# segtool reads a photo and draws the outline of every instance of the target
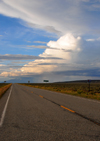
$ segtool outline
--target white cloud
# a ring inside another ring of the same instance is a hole
[[[38,41],[34,41],[34,43],[46,44],[48,42]]]
[[[91,41],[89,42],[94,41],[100,41],[100,37],[99,37],[95,39],[86,39],[86,41]]]
[[[8,16],[22,19],[22,20],[26,21],[29,26],[38,27],[36,28],[41,28],[50,32],[53,32],[59,35],[63,34],[63,35],[69,32],[73,33],[77,35],[81,34],[86,33],[89,31],[90,31],[90,23],[93,22],[91,23],[98,21],[98,18],[95,16],[91,18],[90,14],[92,15],[92,13],[86,13],[85,8],[82,8],[87,4],[86,1],[88,0],[84,0],[84,4],[83,6],[82,0],[66,0],[62,2],[63,1],[58,0],[52,1],[54,0],[47,0],[49,1],[42,0],[42,3],[41,0],[18,0],[3,0],[1,1],[0,2],[0,13],[5,15]]]
[[[52,48],[66,49],[68,49],[75,50],[77,42],[77,39],[74,38],[72,34],[69,33],[61,37],[56,41],[48,41],[50,42],[46,44]],[[80,39],[80,37],[77,38]]]
[[[15,73],[15,77],[17,75],[26,75],[31,73],[36,74],[40,74],[44,72],[48,72],[55,71],[58,69],[59,70],[65,70],[66,68],[66,64],[64,69],[63,67],[62,69],[63,64],[69,63],[73,62],[73,58],[75,57],[75,53],[76,55],[79,51],[79,49],[78,42],[80,41],[80,37],[76,38],[71,34],[67,34],[61,37],[56,41],[51,41],[47,44],[50,49],[47,48],[44,52],[44,53],[39,55],[40,58],[39,58],[34,61],[30,62],[22,67],[21,69],[15,72],[15,71],[15,69],[11,70],[11,72],[6,72],[8,73],[4,72],[0,75],[3,76],[7,76],[7,73],[12,76]],[[70,50],[74,51],[74,53],[70,52],[72,51],[67,51]],[[17,59],[19,57],[21,57],[17,55]],[[28,56],[29,58],[31,57],[29,56]],[[58,59],[61,58],[63,59]],[[60,67],[59,65],[60,62]],[[26,55],[25,57],[27,57]],[[43,64],[44,62],[44,66]],[[46,66],[45,64],[46,62]],[[48,66],[47,64],[48,62]],[[52,64],[53,62],[53,66]],[[43,65],[40,65],[41,64]]]
[[[44,48],[45,50],[43,53],[36,57],[27,55],[26,56],[22,56],[4,55],[0,55],[1,59],[10,60],[19,60],[17,59],[23,60],[34,59],[35,61],[30,62],[25,65],[21,68],[17,69],[12,68],[7,72],[3,72],[2,71],[1,76],[20,76],[31,74],[42,74],[43,72],[60,71],[74,70],[90,68],[97,67],[99,66],[99,63],[100,59],[96,60],[96,58],[100,58],[99,55],[100,50],[98,33],[95,31],[99,31],[100,27],[100,20],[99,16],[100,12],[97,15],[95,11],[93,15],[93,11],[99,10],[99,5],[98,3],[98,7],[96,2],[100,2],[100,1],[95,1],[95,0],[92,2],[88,0],[64,0],[63,2],[60,0],[41,0],[28,0],[4,0],[0,1],[0,14],[4,14],[4,15],[16,18],[18,18],[26,22],[27,26],[30,26],[36,28],[40,28],[50,32],[55,33],[60,37],[57,41],[49,41],[47,44],[48,47],[44,46],[38,46],[32,45],[27,47],[31,47]],[[96,39],[93,39],[90,37],[85,41],[79,36],[84,35],[91,34],[95,33]],[[39,41],[35,41],[35,43],[44,43],[40,41]],[[64,59],[59,59],[59,58],[63,58]]]
[[[74,59],[74,56],[75,52],[79,52],[80,49],[78,45],[79,41],[79,37],[77,38],[76,38],[71,34],[69,34],[69,33],[61,37],[56,41],[50,41],[46,44],[52,49],[46,49],[43,54],[41,54],[38,56],[45,57],[50,56],[54,57],[52,56],[58,57],[58,56],[64,59],[65,60],[59,60],[59,63],[63,62],[61,63],[68,61],[66,62],[71,62],[72,60],[72,54]],[[51,62],[55,62],[54,60]]]
[[[96,70],[93,70],[93,68],[99,68],[100,56],[99,54],[100,50],[99,46],[100,42],[100,41],[96,42],[91,42],[83,40],[81,37],[75,37],[71,34],[66,34],[58,39],[57,41],[51,41],[47,43],[50,48],[50,49],[48,48],[41,54],[38,56],[43,59],[35,59],[35,61],[32,61],[26,64],[21,68],[15,69],[14,67],[6,72],[2,72],[0,76],[6,76],[4,77],[10,76],[14,77],[15,76],[40,75],[44,74],[42,73],[58,72],[61,74],[65,76],[69,74],[75,75],[82,75],[84,76],[90,73],[91,75],[95,74],[92,72]],[[71,52],[65,52],[67,51],[64,51],[69,49],[73,51]],[[53,59],[54,57],[59,58],[64,58],[62,59]],[[65,73],[63,74],[63,72],[67,72]],[[52,59],[49,58],[51,57]],[[94,47],[95,45],[95,49]]]
[[[95,39],[86,39],[86,41],[95,41]]]

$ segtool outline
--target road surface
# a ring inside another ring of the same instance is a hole
[[[19,85],[14,83],[11,87],[0,100],[0,141],[100,141],[100,101],[87,99],[69,95],[67,95],[59,93],[46,90],[39,89],[26,86]]]

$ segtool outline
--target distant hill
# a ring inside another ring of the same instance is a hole
[[[9,80],[5,83],[28,83],[28,82],[30,79],[30,83],[36,83],[31,81],[33,81],[33,79],[31,78],[25,77],[27,78],[14,79]],[[52,82],[48,82],[51,83],[88,83],[88,80],[75,80],[73,81],[66,81]],[[100,83],[100,80],[91,80],[91,83]],[[0,83],[4,83],[5,82],[0,82]],[[41,82],[39,83],[43,83],[45,82]],[[48,83],[47,82],[47,84],[48,84]]]
[[[76,81],[70,81],[58,82],[53,82],[56,83],[88,83],[88,80],[74,80]],[[100,83],[100,80],[89,80],[91,83]]]

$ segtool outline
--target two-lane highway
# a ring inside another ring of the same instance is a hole
[[[0,100],[0,123],[2,119],[2,125],[0,128],[0,141],[49,141],[47,140],[56,141],[100,141],[100,102],[95,100],[91,100],[87,99],[63,94],[46,90],[39,89],[20,85],[16,84],[13,84],[12,87],[5,94]],[[2,116],[4,112],[5,106],[6,105],[5,115],[3,116]]]

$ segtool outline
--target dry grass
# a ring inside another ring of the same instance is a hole
[[[7,91],[12,84],[0,84],[0,98],[1,98],[3,94]]]
[[[90,88],[90,92],[89,89],[89,84],[87,83],[46,83],[48,84],[44,83],[39,83],[41,84],[37,83],[32,83],[34,84],[30,83],[32,84],[23,84],[21,85],[26,85],[31,87],[45,89],[58,92],[66,94],[69,94],[77,96],[89,98],[94,99],[100,100],[100,83],[91,83]]]

